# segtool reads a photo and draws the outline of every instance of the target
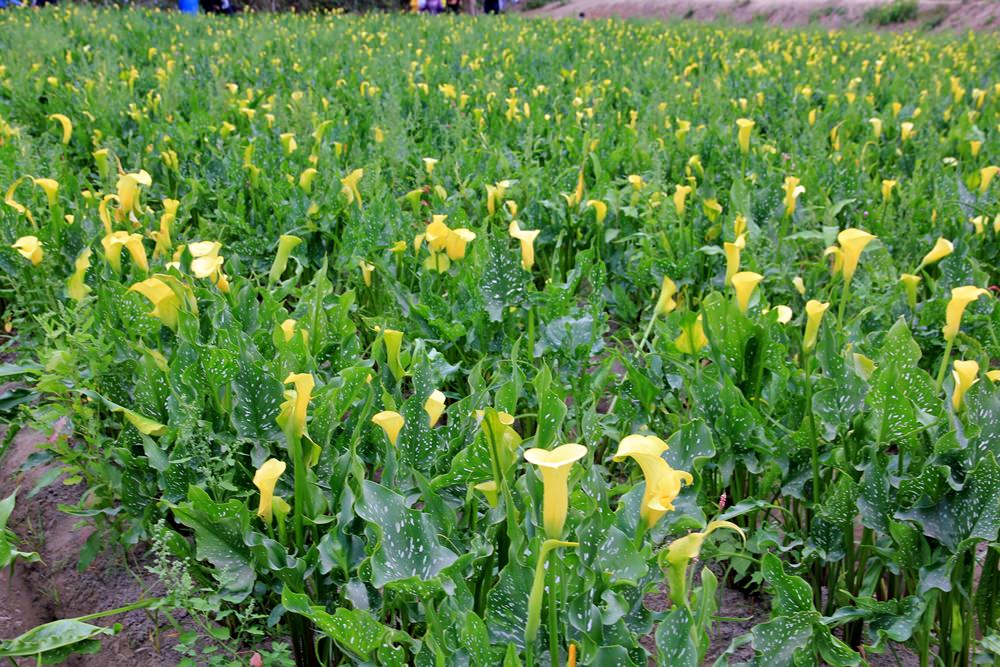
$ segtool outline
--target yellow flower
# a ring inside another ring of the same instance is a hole
[[[724,242],[724,250],[726,258],[726,266],[725,285],[729,285],[733,276],[739,271],[741,251],[745,248],[745,236],[741,234],[734,243]]]
[[[673,297],[676,292],[676,285],[668,276],[664,276],[662,281],[661,290],[655,306],[654,312],[656,316],[662,316],[667,314],[674,310],[677,304]]]
[[[956,412],[962,408],[964,395],[978,381],[979,365],[975,360],[969,360],[967,361],[954,361],[952,374],[954,383],[954,388],[952,398],[952,403],[953,407]]]
[[[294,336],[297,323],[295,319],[289,318],[280,324],[280,327],[284,341],[287,342],[291,341]]]
[[[870,118],[868,122],[872,125],[873,133],[876,139],[879,139],[881,136],[883,127],[883,123],[881,119],[873,117],[874,118]]]
[[[194,276],[200,279],[208,278],[224,292],[228,292],[228,281],[222,271],[224,259],[219,253],[222,247],[220,242],[205,241],[192,243],[187,246],[188,250],[192,256],[190,267]]]
[[[603,223],[607,215],[608,209],[607,205],[603,201],[592,199],[586,202],[588,208],[593,208],[595,212],[596,222],[599,224]]]
[[[297,144],[294,133],[288,132],[290,133],[282,133],[279,138],[283,150],[286,155],[291,155],[297,148]]]
[[[915,133],[914,124],[911,122],[903,122],[900,127],[901,131],[900,133],[901,141],[905,142],[909,140]]]
[[[538,467],[543,481],[543,524],[547,537],[557,540],[562,534],[568,510],[568,478],[572,464],[587,455],[587,448],[580,444],[568,443],[551,450],[532,448],[524,451],[524,459]]]
[[[155,246],[153,255],[154,259],[161,255],[166,255],[172,247],[171,231],[173,222],[176,220],[178,208],[180,203],[178,200],[168,198],[163,200],[164,211],[161,217],[159,230],[152,233],[155,242]]]
[[[27,218],[34,228],[36,224],[32,214],[26,207],[15,200],[14,195],[17,188],[27,177],[22,177],[14,181],[8,188],[5,195],[5,204]]]
[[[139,204],[140,186],[150,187],[152,183],[151,177],[145,170],[141,170],[137,173],[127,173],[120,176],[117,183],[117,194],[119,206],[119,220],[127,219],[128,213],[142,213]]]
[[[505,199],[507,190],[513,185],[513,181],[504,180],[491,185],[486,185],[487,195],[487,208],[490,215],[494,214],[498,205]]]
[[[692,483],[693,479],[689,473],[673,470],[661,456],[668,448],[667,443],[655,436],[632,434],[622,439],[614,456],[614,461],[620,461],[629,456],[641,467],[645,480],[645,487],[640,509],[640,517],[648,527],[652,527],[665,512],[672,509],[672,501],[680,492],[681,482]]]
[[[738,142],[740,150],[743,154],[747,154],[749,152],[751,133],[756,124],[753,120],[742,118],[736,120],[738,128]]]
[[[448,237],[452,230],[444,223],[448,216],[443,214],[436,214],[432,216],[432,222],[428,224],[425,230],[425,238],[432,251],[439,252],[446,249]]]
[[[31,262],[33,266],[38,266],[41,262],[43,258],[43,253],[42,244],[36,236],[29,236],[19,237],[12,246],[18,253]]]
[[[497,506],[499,496],[496,482],[494,480],[491,480],[474,485],[473,488],[483,494],[491,508]]]
[[[922,280],[921,276],[912,274],[905,273],[900,276],[900,281],[904,284],[904,289],[907,295],[907,300],[911,309],[915,308],[917,299],[917,291],[919,284]]]
[[[439,161],[438,159],[427,157],[421,158],[428,176],[432,174],[436,165]]]
[[[979,153],[981,148],[982,142],[977,140],[970,140],[969,143],[970,153],[972,157],[977,157]]]
[[[109,150],[106,148],[96,150],[92,153],[92,157],[94,158],[98,173],[102,178],[106,178],[108,171],[108,160]]]
[[[758,284],[763,280],[763,276],[757,273],[745,271],[737,273],[732,277],[731,282],[736,294],[737,304],[741,312],[745,313],[749,306],[750,300]]]
[[[446,397],[440,390],[434,390],[429,396],[425,402],[423,407],[429,418],[429,425],[432,429],[445,411],[445,405]]]
[[[278,249],[273,263],[269,272],[269,282],[274,282],[278,280],[284,272],[287,265],[287,262],[292,250],[302,242],[302,239],[293,235],[281,235],[279,239]]]
[[[811,351],[815,346],[821,321],[830,304],[828,303],[823,303],[814,299],[808,301],[805,307],[807,318],[806,327],[803,342],[804,351]]]
[[[897,184],[897,180],[887,179],[883,179],[881,185],[881,191],[882,197],[884,202],[888,202],[891,196],[892,190]]]
[[[740,236],[744,235],[747,229],[747,222],[746,217],[740,214],[737,214],[734,219],[733,228],[734,226],[734,236],[738,238]]]
[[[522,266],[525,270],[530,271],[534,264],[534,244],[535,240],[540,233],[540,230],[522,230],[517,220],[512,220],[508,228],[509,236],[520,241],[521,250]]]
[[[307,194],[311,193],[313,182],[318,173],[317,168],[309,167],[302,172],[299,177],[299,187]]]
[[[461,260],[465,258],[467,244],[476,238],[476,234],[467,228],[459,228],[450,231],[446,239],[446,249],[448,257],[452,260]]]
[[[672,469],[667,465],[669,470],[660,475],[656,481],[649,500],[645,506],[647,527],[652,528],[666,513],[675,510],[673,502],[680,493],[684,485],[689,485],[693,483],[693,476],[685,471]]]
[[[712,198],[710,199],[705,199],[702,203],[704,212],[711,222],[715,222],[723,211],[722,206],[716,199]]]
[[[987,378],[994,382],[1000,382],[1000,369],[996,370],[991,370],[986,373]]]
[[[178,318],[178,312],[181,305],[181,300],[172,287],[159,277],[154,276],[133,285],[128,290],[138,292],[148,299],[153,305],[153,310],[147,314],[158,319],[170,329],[176,329]]]
[[[784,204],[785,204],[785,216],[790,216],[795,212],[798,197],[805,192],[805,187],[800,185],[800,178],[789,176],[784,179],[783,187],[785,192]]]
[[[644,181],[641,175],[636,174],[632,174],[627,177],[627,180],[634,190],[637,191],[641,190],[644,186]]]
[[[385,346],[386,352],[387,363],[394,377],[399,381],[403,376],[404,372],[400,360],[400,354],[402,341],[404,335],[402,331],[390,329],[385,329],[383,333],[383,341]]]
[[[67,282],[67,295],[71,298],[78,301],[86,297],[91,291],[90,287],[84,283],[86,271],[90,266],[90,257],[92,253],[91,248],[85,248],[75,260],[75,271],[70,277]]]
[[[69,143],[72,136],[73,129],[73,125],[70,119],[63,114],[56,113],[58,114],[52,114],[48,116],[49,119],[57,121],[60,125],[62,130],[62,142],[64,145]]]
[[[962,317],[967,306],[981,296],[989,294],[987,290],[971,285],[951,289],[951,297],[946,310],[946,324],[943,330],[943,334],[946,341],[953,340],[959,332]]]
[[[681,334],[675,339],[674,343],[678,350],[685,354],[695,355],[708,344],[708,340],[704,332],[702,321],[702,316],[699,314],[692,326],[683,329]]]
[[[272,458],[266,461],[257,469],[253,478],[253,483],[258,489],[260,493],[260,501],[257,515],[261,517],[265,523],[269,525],[272,519],[273,492],[278,480],[285,470],[287,465],[283,462]]]
[[[686,197],[691,193],[692,189],[690,186],[682,185],[677,185],[675,188],[675,192],[673,196],[673,201],[675,206],[675,210],[678,216],[683,216],[686,208]]]
[[[341,179],[342,187],[342,192],[347,199],[348,206],[355,202],[360,209],[362,206],[362,200],[358,185],[364,174],[364,169],[356,169],[345,177]]]
[[[787,324],[792,318],[794,314],[791,308],[786,305],[778,305],[772,310],[775,310],[777,314],[777,322],[780,324]],[[769,310],[764,312],[771,312]]]
[[[667,575],[670,591],[671,600],[678,606],[685,606],[689,604],[687,597],[687,568],[690,561],[698,557],[705,539],[713,532],[720,528],[726,528],[734,530],[745,540],[745,535],[740,527],[729,521],[716,520],[709,523],[703,532],[694,532],[675,540],[669,545],[667,553],[668,570]]]
[[[307,413],[312,391],[315,386],[315,381],[311,373],[292,373],[285,379],[284,384],[293,384],[294,388],[284,391],[284,399],[277,421],[282,428],[289,441],[294,442],[306,434],[306,427]]]
[[[804,296],[806,292],[806,288],[803,279],[799,276],[795,276],[792,280],[793,286],[800,296]]]
[[[841,248],[835,245],[827,247],[824,251],[824,256],[828,256],[832,255],[834,259],[831,265],[831,271],[832,275],[836,275],[842,271],[844,266],[844,254]]]
[[[367,287],[371,287],[372,281],[372,273],[374,272],[375,266],[366,262],[364,259],[359,260],[359,266],[361,270],[364,283]]]
[[[993,179],[1000,170],[1000,167],[991,165],[984,167],[979,170],[980,178],[979,190],[980,194],[985,193]]]
[[[404,416],[394,411],[382,411],[372,416],[372,422],[383,429],[391,444],[395,447],[397,444],[399,434],[405,422]]]
[[[952,242],[941,237],[937,240],[933,249],[924,256],[918,268],[918,270],[928,265],[935,263],[948,256],[954,251],[954,246]]]
[[[846,282],[850,282],[855,272],[862,252],[869,243],[877,237],[862,230],[854,228],[849,228],[839,233],[837,238],[843,253],[844,260],[843,268],[844,278]]]
[[[45,192],[48,204],[51,208],[57,203],[58,195],[59,183],[53,179],[45,178],[36,178],[33,182]]]
[[[130,235],[124,231],[117,231],[106,235],[101,242],[106,259],[116,273],[121,272],[121,252]]]

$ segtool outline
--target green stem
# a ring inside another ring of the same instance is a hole
[[[655,311],[650,318],[649,322],[635,351],[634,357],[637,358],[641,355],[655,322],[657,318]]]
[[[845,279],[841,296],[841,299],[838,308],[838,326],[843,329],[843,322],[846,305],[849,298],[850,290],[850,280]]]
[[[954,337],[947,340],[941,363],[936,380],[936,385],[937,391],[941,391],[946,374],[954,342]]]
[[[125,606],[78,617],[75,620],[83,622],[100,618],[124,613],[138,609],[146,608],[156,603],[161,601],[161,598],[148,598],[150,599],[141,600]]]
[[[558,557],[555,557],[550,564],[548,575],[549,601],[548,602],[548,620],[549,642],[550,660],[552,667],[559,667],[559,642],[558,621],[558,607],[557,572],[559,565]]]
[[[291,438],[291,445],[294,473],[294,497],[293,518],[294,522],[295,544],[300,555],[304,554],[304,506],[307,492],[306,483],[306,468],[301,449],[301,438]]]
[[[810,439],[811,453],[812,479],[813,486],[812,495],[814,502],[818,502],[821,497],[819,456],[819,448],[812,402],[811,362],[812,358],[810,353],[803,353],[803,361],[805,376],[805,407]]]

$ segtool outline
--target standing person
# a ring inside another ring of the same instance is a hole
[[[484,7],[485,13],[490,14],[499,14],[501,8],[500,5],[500,0],[484,0]]]

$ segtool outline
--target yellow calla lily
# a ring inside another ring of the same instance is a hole
[[[124,248],[128,251],[132,259],[133,263],[143,271],[148,272],[149,268],[147,256],[145,248],[143,244],[143,236],[138,233],[134,233],[128,235],[123,244]]]
[[[115,406],[110,411],[122,413],[128,422],[134,426],[139,432],[145,435],[156,436],[160,436],[167,432],[167,426],[127,408],[120,406]]]
[[[139,201],[142,186],[149,187],[153,184],[151,177],[144,169],[136,173],[127,173],[120,176],[117,183],[117,195],[119,207],[118,216],[119,220],[126,220],[129,213],[142,213]]]
[[[446,239],[446,251],[449,258],[456,261],[464,259],[466,254],[467,244],[476,238],[476,234],[467,228],[459,228],[450,231]]]
[[[285,433],[289,441],[293,442],[299,440],[307,433],[306,426],[308,406],[311,400],[312,391],[315,386],[315,380],[311,373],[292,373],[285,379],[284,384],[292,384],[294,388],[285,390],[284,395],[286,400],[282,403],[281,408],[277,421]]]
[[[800,185],[800,179],[793,176],[789,176],[784,179],[783,188],[785,192],[784,202],[785,208],[785,216],[792,216],[796,208],[798,197],[805,192],[805,187]]]
[[[881,191],[882,197],[884,202],[888,202],[891,197],[892,190],[894,189],[897,184],[897,180],[887,179],[883,179],[881,183]]]
[[[286,156],[290,155],[296,151],[298,146],[295,137],[294,133],[289,132],[287,133],[282,133],[279,137],[279,139],[282,149]]]
[[[266,524],[270,525],[272,518],[272,513],[274,490],[278,480],[286,469],[286,462],[271,458],[266,461],[257,469],[253,478],[253,483],[258,489],[260,493],[260,500],[257,514]]]
[[[397,444],[399,434],[405,422],[404,417],[396,411],[382,411],[372,416],[372,422],[383,429],[391,444],[395,447]]]
[[[402,331],[391,329],[385,329],[383,333],[383,340],[385,347],[387,364],[391,372],[398,382],[404,376],[404,371],[400,359],[401,346],[404,335]]]
[[[980,177],[979,190],[980,194],[985,193],[994,177],[1000,172],[1000,167],[993,165],[982,167],[979,171]]]
[[[954,246],[952,242],[942,237],[938,238],[933,249],[924,256],[919,265],[918,270],[924,267],[939,261],[948,256],[954,251]]]
[[[995,370],[986,371],[986,377],[993,382],[1000,382],[1000,369]]]
[[[359,266],[362,273],[363,281],[366,287],[371,287],[372,281],[372,275],[375,269],[375,266],[363,260],[359,260]]]
[[[490,507],[497,507],[499,496],[497,485],[494,479],[474,485],[473,488],[481,493],[482,493]]]
[[[33,266],[37,266],[41,263],[44,254],[42,244],[36,236],[29,235],[18,238],[11,247],[14,249],[26,259],[30,261]]]
[[[342,192],[347,199],[348,205],[356,203],[359,209],[362,207],[362,200],[358,185],[364,174],[364,169],[356,169],[340,180],[342,185]]]
[[[674,343],[678,350],[684,354],[695,355],[709,343],[706,335],[705,335],[702,323],[702,317],[700,313],[692,325],[683,329],[680,335],[675,339]]]
[[[754,272],[745,271],[734,274],[731,279],[731,283],[735,291],[737,304],[741,312],[745,313],[749,306],[750,300],[758,284],[763,280],[763,276]]]
[[[693,479],[689,473],[675,470],[661,457],[668,448],[667,443],[658,437],[633,434],[622,439],[612,460],[620,461],[627,457],[631,458],[641,467],[645,480],[645,487],[640,509],[640,517],[647,529],[652,527],[664,513],[672,509],[672,501],[680,491],[681,482],[691,484]]]
[[[724,250],[726,258],[726,272],[724,284],[727,285],[731,284],[732,276],[739,272],[741,251],[745,248],[745,235],[740,234],[733,243],[727,242],[724,243]]]
[[[108,173],[108,159],[110,151],[106,148],[104,148],[93,151],[92,156],[94,159],[97,170],[102,179],[107,177]]]
[[[646,517],[647,527],[652,528],[666,513],[675,510],[673,502],[680,493],[684,485],[689,485],[693,483],[693,476],[687,472],[670,468],[668,472],[660,475],[657,479],[645,508],[647,513]]]
[[[655,307],[654,312],[655,316],[663,316],[669,313],[675,309],[677,304],[673,297],[676,293],[676,285],[668,276],[664,276],[662,281],[661,288]]]
[[[749,119],[742,118],[735,120],[738,127],[738,143],[741,153],[745,154],[749,153],[751,135],[752,131],[755,126],[755,122]]]
[[[821,302],[814,299],[808,301],[805,307],[807,318],[806,326],[803,341],[803,347],[806,352],[810,352],[814,348],[817,341],[818,333],[822,319],[830,304]]]
[[[607,215],[608,209],[607,204],[602,201],[594,199],[586,201],[587,208],[593,208],[595,212],[596,222],[599,224],[603,223]]]
[[[952,399],[953,408],[957,412],[962,408],[964,396],[969,389],[978,381],[979,365],[976,361],[971,360],[953,362],[953,369],[952,373],[954,384]]]
[[[37,226],[33,216],[29,209],[14,198],[15,193],[18,187],[27,177],[23,177],[15,180],[8,188],[5,195],[5,204],[29,220],[33,228]]]
[[[299,186],[306,194],[310,194],[312,190],[314,180],[318,173],[318,169],[311,167],[309,167],[300,174],[298,182]]]
[[[91,266],[90,259],[92,252],[90,248],[85,248],[78,256],[75,261],[75,270],[68,280],[66,290],[69,297],[78,301],[86,297],[92,289],[84,283],[87,269]]]
[[[922,279],[919,275],[905,273],[900,276],[900,282],[902,282],[907,296],[907,302],[911,309],[916,308],[918,286]]]
[[[59,113],[48,115],[48,119],[57,121],[60,125],[62,130],[62,136],[61,140],[64,145],[68,144],[72,136],[73,128],[73,123],[66,115]]]
[[[843,270],[844,264],[844,254],[841,248],[835,245],[827,247],[824,251],[824,256],[833,256],[833,261],[831,264],[831,273],[835,276]]]
[[[568,478],[572,464],[587,455],[587,448],[580,444],[568,443],[551,450],[536,448],[527,449],[524,453],[525,460],[537,466],[542,476],[543,488],[543,524],[547,537],[557,540],[562,534],[568,511]]]
[[[429,427],[433,428],[445,410],[446,398],[444,394],[438,390],[434,390],[429,396],[425,402],[423,407],[429,418]]]
[[[683,216],[686,208],[686,198],[692,191],[692,187],[685,185],[676,185],[673,200],[676,212],[678,216]]]
[[[282,322],[279,326],[282,333],[283,340],[286,342],[290,342],[294,336],[297,323],[295,319],[289,318]]]
[[[794,314],[791,308],[786,305],[778,305],[773,309],[777,314],[777,322],[780,324],[786,324],[791,321]],[[765,312],[771,312],[769,310]]]
[[[843,271],[845,282],[850,282],[856,270],[861,254],[866,246],[877,237],[862,230],[854,228],[850,228],[840,232],[837,238],[843,253],[844,260]]]
[[[670,588],[670,598],[677,606],[687,606],[689,603],[687,599],[687,568],[690,561],[698,557],[705,539],[713,532],[721,528],[731,529],[739,534],[745,542],[746,536],[740,527],[729,521],[716,520],[710,522],[704,531],[691,533],[675,540],[668,546],[666,558],[668,565],[667,577]]]
[[[632,174],[627,177],[628,182],[636,192],[643,188],[645,184],[643,179],[641,175],[636,174]]]
[[[883,120],[874,117],[869,119],[869,124],[871,124],[873,133],[875,139],[879,139],[881,137],[883,128]]]
[[[126,242],[129,238],[128,232],[121,231],[117,231],[107,234],[101,241],[105,258],[116,273],[120,273],[121,269],[121,252]]]
[[[48,178],[38,178],[33,179],[35,184],[43,190],[46,195],[47,201],[50,208],[55,206],[58,200],[58,196],[59,184],[56,180]]]
[[[513,185],[513,181],[504,180],[491,185],[486,185],[487,197],[487,209],[490,215],[494,214],[499,204],[505,199],[507,190]]]
[[[900,128],[900,137],[902,142],[906,142],[914,136],[916,130],[913,122],[905,122],[901,123]]]
[[[530,271],[534,264],[534,244],[535,240],[540,233],[540,230],[522,230],[517,220],[512,220],[508,228],[509,236],[520,241],[520,245],[522,262],[522,266],[526,271]]]
[[[969,285],[952,289],[950,299],[946,309],[946,324],[943,330],[945,341],[951,341],[956,337],[959,331],[962,317],[968,305],[983,295],[988,295],[988,291],[978,287]]]
[[[172,225],[176,219],[180,201],[175,199],[166,198],[163,201],[164,210],[160,220],[160,227],[158,231],[153,233],[155,244],[153,255],[154,259],[162,255],[167,255],[172,247],[172,237],[171,239]]]
[[[302,239],[293,235],[281,235],[279,239],[278,247],[276,255],[269,272],[269,282],[273,283],[280,279],[286,268],[288,260],[293,249],[301,243]]]
[[[130,286],[129,290],[138,292],[148,299],[153,305],[153,310],[147,314],[158,319],[170,329],[176,329],[178,318],[178,312],[181,305],[181,300],[172,288],[162,279],[154,276]]]

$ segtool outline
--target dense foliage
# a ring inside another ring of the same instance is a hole
[[[42,455],[84,491],[73,512],[100,528],[80,558],[85,566],[106,544],[152,542],[169,595],[136,605],[201,612],[213,636],[291,642],[298,664],[534,665],[698,665],[708,652],[720,586],[762,590],[771,597],[770,618],[731,646],[751,645],[758,665],[859,665],[872,653],[909,649],[923,665],[997,664],[1000,654],[1000,468],[999,309],[987,288],[1000,278],[1000,223],[995,162],[1000,151],[1000,55],[996,38],[805,32],[632,23],[272,15],[219,18],[61,8],[0,14],[0,183],[4,187],[0,290],[16,362],[2,367],[32,388],[11,420],[50,434]],[[77,620],[0,645],[0,654],[62,656],[114,630]],[[666,609],[646,602],[658,589],[668,593]]]

